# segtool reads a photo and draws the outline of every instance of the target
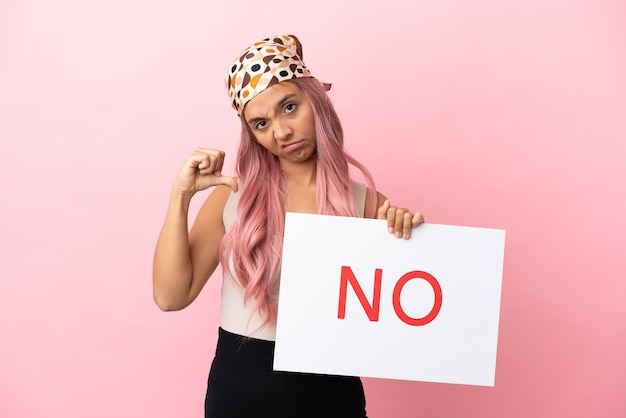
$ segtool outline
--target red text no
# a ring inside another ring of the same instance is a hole
[[[394,310],[399,319],[411,326],[423,326],[433,321],[440,311],[442,303],[442,292],[441,287],[435,277],[428,273],[423,271],[411,271],[401,276],[395,284],[393,292],[392,301]],[[338,319],[345,319],[347,290],[349,284],[351,285],[357,297],[370,321],[375,322],[379,320],[381,290],[382,280],[382,269],[375,269],[372,303],[370,304],[353,272],[351,268],[347,266],[342,266],[341,271],[338,311]],[[434,302],[431,311],[425,316],[421,318],[414,318],[405,313],[401,305],[401,292],[406,283],[414,279],[422,279],[429,283],[434,292]]]

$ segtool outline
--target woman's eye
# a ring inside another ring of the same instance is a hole
[[[285,106],[285,111],[286,113],[290,113],[294,111],[296,107],[296,104],[290,103]]]
[[[255,126],[255,128],[259,130],[263,129],[266,125],[266,121],[259,121]]]

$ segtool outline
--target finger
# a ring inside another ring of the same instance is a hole
[[[198,167],[202,175],[211,174],[220,175],[223,164],[223,159],[221,155],[209,154],[205,154],[202,160],[202,162]]]
[[[205,154],[212,154],[216,155],[221,154],[223,157],[225,154],[225,152],[221,150],[206,148],[199,147],[195,149],[194,152]]]
[[[229,187],[235,192],[239,191],[238,190],[238,183],[235,177],[227,176],[221,176],[221,175],[216,177],[216,185],[224,185]]]
[[[212,172],[221,170],[223,165],[225,154],[223,151],[207,149],[203,148],[197,148],[192,155],[195,158],[200,158],[201,162],[198,166],[199,169],[210,169]]]
[[[399,238],[402,237],[404,225],[404,214],[406,210],[404,209],[396,208],[392,208],[395,209],[395,216],[393,219],[393,223],[394,235]],[[391,208],[390,211],[391,213]]]
[[[190,167],[194,169],[199,169],[203,168],[204,160],[204,155],[196,153],[191,153],[193,154],[188,155],[186,159],[186,164]]]
[[[413,216],[411,221],[412,225],[412,227],[415,227],[422,223],[426,222],[425,221],[423,216],[422,213],[418,212],[416,212]]]
[[[396,229],[396,225],[397,207],[392,206],[391,205],[387,211],[387,227],[390,233],[395,233]]]
[[[412,222],[413,215],[408,210],[404,213],[403,217],[402,236],[405,239],[409,239],[411,235],[411,231],[412,227],[413,227]]]
[[[221,172],[223,166],[225,154],[221,151],[220,151],[213,155],[212,156],[212,163],[214,163],[215,171]]]
[[[200,158],[197,168],[202,171],[203,170],[205,170],[206,171],[210,164],[210,161],[208,157],[209,156],[203,155],[198,157],[200,157]]]
[[[383,203],[378,209],[377,214],[377,219],[381,219],[382,220],[387,219],[387,210],[388,210],[390,206],[390,202],[387,198]]]

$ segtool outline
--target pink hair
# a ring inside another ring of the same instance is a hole
[[[244,302],[255,300],[254,310],[259,311],[264,319],[261,328],[276,321],[277,305],[276,296],[280,270],[284,221],[285,180],[277,158],[257,142],[242,116],[242,135],[236,165],[236,172],[241,184],[241,194],[237,209],[237,218],[224,236],[220,249],[220,260],[225,272],[232,278],[236,277],[245,289]],[[372,210],[370,216],[375,214],[376,192],[372,176],[365,167],[344,150],[343,130],[336,112],[329,98],[319,82],[313,78],[297,78],[286,82],[295,83],[307,97],[313,109],[316,133],[317,151],[316,178],[316,196],[318,213],[322,214],[357,217],[349,171],[349,164],[360,170],[368,185]],[[233,258],[232,272],[227,260],[229,253]]]

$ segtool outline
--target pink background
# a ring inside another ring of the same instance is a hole
[[[224,91],[222,77],[237,52],[251,42],[271,34],[296,33],[303,42],[306,62],[319,79],[335,83],[331,93],[344,123],[349,150],[371,168],[380,189],[396,203],[424,211],[428,222],[507,229],[496,388],[365,379],[370,417],[626,417],[626,324],[624,243],[626,227],[626,10],[621,0],[353,1],[297,3],[273,0],[264,2],[154,1],[5,0],[0,3],[0,173],[2,197],[0,224],[0,417],[200,417],[206,378],[216,339],[219,276],[213,277],[198,300],[184,312],[164,314],[151,302],[151,259],[173,178],[185,155],[195,146],[222,148],[232,158],[238,139],[238,121]]]

